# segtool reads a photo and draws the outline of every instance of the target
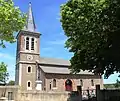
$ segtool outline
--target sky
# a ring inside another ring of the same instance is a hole
[[[35,22],[37,30],[36,28],[36,30],[42,34],[40,38],[40,56],[43,57],[59,58],[63,59],[67,59],[69,60],[72,56],[73,54],[68,51],[64,46],[65,46],[64,44],[67,38],[64,34],[64,32],[61,25],[60,20],[60,5],[65,3],[68,0],[13,0],[14,4],[19,7],[21,11],[27,13],[28,11],[28,6],[30,1],[32,4],[32,8]],[[15,61],[16,53],[16,43],[13,44],[5,43],[6,44],[6,48],[4,48],[4,49],[0,47],[0,62],[5,62],[8,66],[8,71],[10,75],[9,80],[15,80],[15,65],[16,59]],[[112,83],[116,82],[116,81],[118,74],[113,74],[115,75],[111,75],[108,79],[104,79],[104,83]]]

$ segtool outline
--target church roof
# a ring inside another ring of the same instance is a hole
[[[34,18],[32,10],[31,1],[29,4],[29,8],[27,16],[27,20],[26,25],[24,28],[24,30],[31,31],[31,32],[35,32],[35,27],[36,29],[35,25]]]
[[[61,65],[66,66],[70,66],[70,61],[68,60],[58,59],[52,58],[48,58],[40,57],[39,63],[41,64],[45,64],[56,65],[60,65],[63,66]]]
[[[46,65],[39,65],[42,70],[46,73],[50,73],[61,74],[70,74],[70,69],[69,69],[66,67],[52,66],[47,65],[49,66]],[[93,75],[93,73],[92,72],[84,71],[81,70],[81,72],[77,74],[84,74],[89,75]]]
[[[46,73],[50,73],[63,74],[70,74],[70,69],[68,68],[70,65],[70,61],[68,60],[61,59],[49,58],[45,58],[41,57],[43,58],[40,57],[39,64],[40,68]],[[93,73],[92,72],[84,71],[81,70],[81,72],[77,74],[86,74],[93,75]]]

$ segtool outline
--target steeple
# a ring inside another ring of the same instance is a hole
[[[31,1],[29,4],[29,10],[27,16],[27,24],[26,22],[25,30],[33,32],[35,32],[35,27],[34,16],[33,15]]]

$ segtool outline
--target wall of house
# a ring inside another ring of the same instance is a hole
[[[15,73],[16,75],[16,79],[15,77],[16,84],[21,86],[23,90],[27,90],[27,82],[31,81],[29,82],[31,82],[31,86],[33,86],[28,88],[35,89],[36,85],[35,80],[36,82],[36,61],[39,60],[40,56],[39,58],[39,43],[40,39],[39,38],[40,34],[38,33],[34,33],[25,31],[21,31],[19,34],[19,36],[17,40],[18,40],[17,42],[17,46],[16,61],[16,69]],[[30,39],[29,44],[29,48],[31,48],[31,38],[34,38],[35,42],[34,40],[34,50],[26,50],[26,37],[29,37],[30,38],[29,41]],[[32,71],[31,73],[27,73],[27,67],[30,66],[32,67]],[[32,58],[29,58],[30,57]]]
[[[81,85],[80,79],[81,80],[83,81],[83,83],[82,89],[84,90],[91,89],[95,89],[95,85],[98,85],[98,83],[101,87],[102,89],[103,85],[103,81],[101,77],[100,76],[90,75],[71,75],[67,74],[69,75],[61,74],[47,74],[45,75],[46,77],[46,91],[52,90],[55,91],[65,91],[65,82],[68,78],[69,79],[72,81],[73,86],[73,90],[76,91],[77,90],[77,86]],[[53,87],[53,79],[56,79],[56,87]],[[92,79],[94,83],[94,86],[92,86],[91,81]],[[50,83],[51,85],[51,90],[50,87]]]
[[[45,74],[41,68],[40,73],[40,79],[42,82],[42,90],[45,90]]]
[[[38,60],[39,60],[39,54],[29,53],[21,53],[20,56],[20,61],[19,62],[34,63]],[[29,54],[30,55],[32,56],[32,59],[28,59]]]
[[[15,70],[15,84],[18,85],[19,85],[19,65],[17,63]]]
[[[18,46],[20,50],[17,51],[19,51],[30,52],[26,50],[25,47],[25,38],[27,37],[31,38],[31,37],[35,38],[35,50],[31,52],[35,53],[39,53],[39,49],[40,45],[39,46],[40,42],[39,34],[38,32],[36,36],[34,33],[30,34],[30,32],[24,32],[20,33],[22,35],[19,35],[19,39],[18,37],[19,43],[18,42],[19,46]],[[24,34],[23,35],[23,33],[24,33]]]
[[[31,84],[31,89],[35,89],[36,85],[36,65],[34,64],[21,64],[21,67],[20,67],[22,71],[21,74],[21,81],[20,79],[21,83],[20,85],[22,90],[27,90],[27,82],[29,82],[30,80]],[[28,66],[30,66],[32,70],[29,74],[28,72],[27,69],[28,71]]]

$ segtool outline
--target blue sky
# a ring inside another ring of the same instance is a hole
[[[28,6],[29,2],[31,2],[36,25],[38,31],[42,34],[40,40],[40,56],[43,57],[61,58],[64,59],[70,59],[72,55],[72,53],[69,53],[67,49],[65,48],[64,47],[64,43],[67,37],[64,35],[64,31],[62,29],[61,24],[59,20],[60,20],[60,5],[66,2],[66,0],[30,0],[32,1],[26,0],[13,0],[16,6],[20,6],[19,7],[22,12],[27,12],[28,10]],[[6,48],[4,49],[3,50],[0,46],[0,62],[3,61],[8,65],[8,71],[10,74],[10,80],[14,80],[15,76],[15,63],[16,47],[16,43],[12,44],[6,43]],[[104,79],[104,83],[112,83],[116,81],[118,74],[114,74],[109,77],[109,79],[105,80]]]

